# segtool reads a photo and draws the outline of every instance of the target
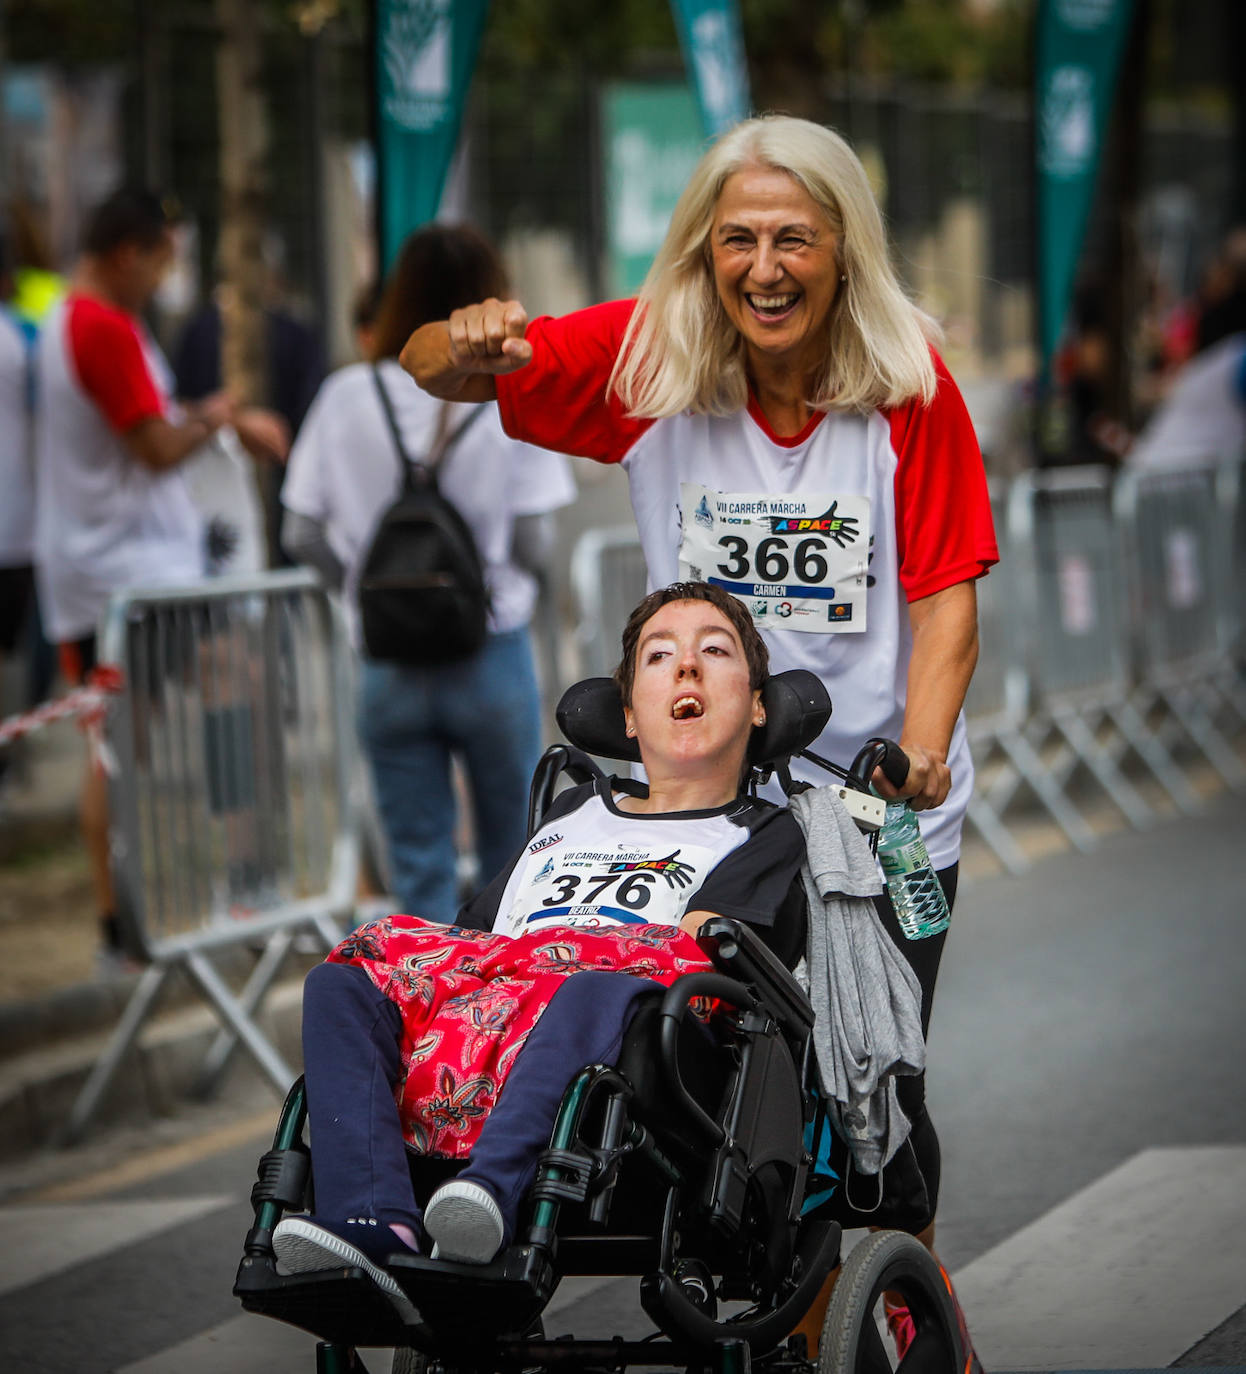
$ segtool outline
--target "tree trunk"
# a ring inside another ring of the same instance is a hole
[[[264,404],[268,394],[264,308],[265,278],[263,243],[267,172],[268,132],[262,85],[262,41],[259,6],[252,0],[216,0],[216,12],[221,34],[216,65],[220,138],[221,216],[220,235],[222,339],[222,378],[239,403]]]
[[[1106,328],[1108,336],[1109,370],[1105,388],[1105,408],[1110,417],[1131,430],[1135,420],[1135,386],[1137,367],[1137,332],[1143,306],[1144,282],[1138,226],[1140,208],[1145,80],[1151,12],[1150,0],[1136,0],[1131,29],[1122,58],[1112,138],[1106,148],[1110,212],[1108,252]]]

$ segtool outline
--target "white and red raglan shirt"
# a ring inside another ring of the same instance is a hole
[[[748,606],[769,647],[772,673],[798,667],[818,673],[831,695],[834,712],[814,751],[846,765],[870,736],[900,737],[912,638],[906,605],[957,583],[981,576],[998,558],[982,461],[973,427],[958,388],[936,354],[938,388],[934,401],[863,413],[817,413],[799,435],[780,437],[772,431],[754,397],[744,412],[720,418],[688,412],[656,421],[629,417],[606,389],[635,302],[619,301],[528,325],[533,361],[496,381],[503,426],[512,436],[566,453],[623,464],[652,589],[679,579],[708,580],[734,593]],[[953,787],[944,805],[919,817],[931,858],[937,868],[955,863],[973,776],[963,716],[955,728],[948,757]],[[822,784],[828,776],[810,765],[797,764],[794,774]]]
[[[93,634],[112,594],[129,586],[193,582],[205,574],[204,524],[180,469],[157,473],[137,461],[121,437],[144,419],[167,413],[172,377],[160,351],[134,316],[97,299],[71,293],[53,309],[40,331],[38,354],[35,555],[41,606],[51,638],[62,643]]]

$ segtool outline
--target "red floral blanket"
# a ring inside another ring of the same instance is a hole
[[[359,927],[328,956],[330,961],[356,964],[400,1008],[404,1029],[402,1055],[406,1078],[396,1095],[407,1143],[422,1153],[461,1158],[468,1155],[522,1045],[564,979],[584,970],[608,970],[652,979],[667,987],[684,973],[711,967],[692,937],[673,926],[624,926],[604,932],[567,927],[548,928],[515,939],[394,915]]]

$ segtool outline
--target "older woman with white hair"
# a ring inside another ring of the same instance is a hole
[[[701,577],[740,596],[766,637],[774,669],[809,668],[825,681],[836,708],[817,752],[844,759],[870,736],[897,737],[912,761],[908,780],[897,790],[876,773],[879,794],[909,798],[950,901],[954,895],[962,823],[974,779],[961,707],[977,658],[976,580],[998,559],[982,462],[964,402],[933,346],[938,327],[906,297],[890,263],[882,218],[860,161],[841,136],[808,121],[771,115],[736,125],[705,154],[681,197],[639,298],[530,322],[520,302],[490,299],[416,331],[402,352],[401,363],[427,391],[452,400],[496,399],[509,434],[557,451],[624,465],[652,584]],[[914,1114],[913,1145],[925,1176],[927,1201],[896,1220],[931,1243],[940,1158],[920,1080],[901,1080],[904,1105]],[[945,934],[909,941],[887,903],[882,917],[921,981],[926,1025]],[[892,1326],[903,1343],[903,1313]]]

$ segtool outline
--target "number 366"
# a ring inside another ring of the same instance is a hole
[[[773,583],[786,582],[792,570],[800,582],[808,585],[822,583],[828,575],[828,566],[820,551],[827,549],[827,542],[819,538],[806,538],[799,543],[789,560],[789,544],[784,538],[771,536],[761,540],[756,547],[753,569],[758,580]],[[739,536],[725,535],[717,541],[730,556],[729,561],[718,565],[717,570],[722,576],[746,580],[750,578],[749,542]]]

